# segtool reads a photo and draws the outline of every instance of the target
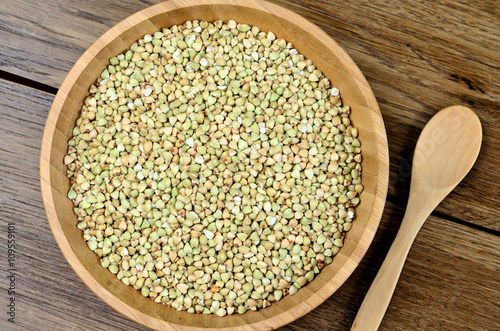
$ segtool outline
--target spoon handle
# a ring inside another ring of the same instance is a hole
[[[401,226],[393,243],[364,300],[359,310],[352,326],[351,331],[364,331],[377,330],[382,320],[390,301],[399,278],[404,264],[412,244],[423,222],[414,222],[412,218],[415,216],[407,213],[402,221]]]

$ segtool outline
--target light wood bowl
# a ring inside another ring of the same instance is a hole
[[[93,44],[76,63],[62,84],[55,98],[46,123],[41,150],[41,185],[46,214],[57,243],[70,265],[87,286],[106,303],[125,316],[152,329],[168,329],[181,330],[203,328],[215,330],[259,330],[276,328],[291,322],[312,310],[334,293],[352,273],[366,252],[377,229],[385,202],[388,182],[388,148],[384,125],[377,103],[365,78],[347,53],[322,30],[297,14],[267,2],[255,0],[238,1],[234,0],[173,0],[147,8],[131,16],[108,31]],[[272,31],[279,37],[291,42],[299,52],[314,62],[340,91],[343,101],[352,108],[351,120],[359,130],[362,147],[363,183],[365,187],[352,229],[347,233],[344,246],[335,257],[333,263],[325,267],[315,279],[293,296],[288,296],[267,308],[223,317],[180,312],[144,297],[131,286],[126,286],[106,269],[100,266],[99,259],[87,246],[82,236],[82,231],[76,227],[77,222],[72,203],[66,196],[70,186],[63,160],[72,131],[89,88],[107,65],[110,58],[128,49],[130,45],[145,34],[195,19],[213,21],[219,19],[226,21],[230,19],[260,27],[264,31]]]

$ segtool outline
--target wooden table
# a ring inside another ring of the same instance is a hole
[[[483,147],[475,166],[462,183],[446,198],[429,218],[414,243],[393,298],[381,326],[380,330],[500,330],[500,75],[500,4],[494,0],[472,1],[445,0],[441,1],[403,0],[384,1],[274,0],[273,2],[299,13],[326,31],[349,53],[365,75],[377,98],[384,117],[389,142],[391,166],[388,199],[378,232],[365,258],[345,284],[322,305],[281,330],[348,330],[364,297],[396,233],[405,208],[408,193],[412,152],[421,129],[437,111],[449,105],[460,104],[470,107],[479,115],[483,125]],[[46,117],[57,89],[71,67],[88,46],[110,27],[135,12],[160,1],[60,0],[3,0],[0,9],[0,217],[1,268],[0,283],[0,330],[24,329],[37,330],[141,330],[145,328],[120,315],[97,298],[79,279],[66,262],[56,244],[46,220],[40,193],[39,176],[39,150]],[[9,286],[7,252],[8,222],[15,226],[15,325],[8,322]]]

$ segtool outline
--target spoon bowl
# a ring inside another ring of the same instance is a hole
[[[480,121],[473,111],[463,106],[452,106],[444,109],[436,114],[423,129],[415,149],[412,173],[412,190],[417,180],[422,187],[448,194],[466,175],[476,160],[481,145],[482,131]]]

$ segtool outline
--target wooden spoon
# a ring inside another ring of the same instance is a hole
[[[375,330],[379,327],[392,296],[410,248],[418,232],[430,214],[437,206],[455,187],[462,180],[472,167],[478,155],[481,146],[482,134],[481,124],[479,119],[471,109],[461,106],[452,106],[439,111],[425,126],[417,142],[414,154],[409,199],[404,217],[401,226],[395,239],[359,310],[351,330],[357,330],[364,331]]]

